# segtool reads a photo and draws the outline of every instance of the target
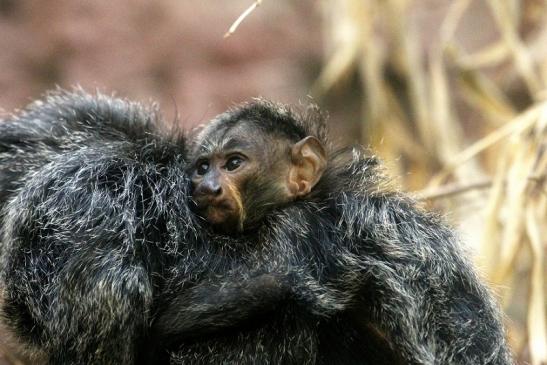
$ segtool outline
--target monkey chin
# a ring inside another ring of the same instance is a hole
[[[202,215],[213,227],[216,230],[226,233],[233,233],[241,231],[241,223],[239,218],[240,214],[237,210],[231,207],[221,206],[209,206],[203,211]]]

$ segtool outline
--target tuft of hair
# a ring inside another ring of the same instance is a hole
[[[28,124],[29,128],[36,129],[47,128],[49,133],[57,133],[66,132],[67,128],[74,132],[84,130],[89,132],[93,130],[113,134],[120,133],[131,139],[140,139],[147,135],[156,131],[163,122],[160,114],[158,105],[154,103],[146,105],[110,95],[103,94],[98,91],[92,94],[85,91],[80,87],[74,87],[70,91],[59,88],[47,92],[44,97],[31,103],[17,115],[11,118],[14,122],[20,121]]]
[[[308,136],[313,136],[319,139],[325,146],[329,145],[328,135],[326,126],[328,117],[325,113],[321,112],[318,106],[314,104],[308,105],[303,111],[286,105],[261,98],[255,98],[252,101],[240,104],[217,116],[213,120],[198,131],[196,140],[201,140],[212,132],[220,128],[230,129],[242,121],[249,123],[259,128],[267,134],[279,135],[292,141],[296,142]]]

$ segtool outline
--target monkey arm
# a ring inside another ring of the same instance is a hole
[[[296,205],[276,215],[269,239],[269,247],[276,248],[264,262],[274,262],[273,258],[285,257],[285,266],[291,274],[291,296],[304,310],[327,320],[339,313],[345,312],[355,317],[355,325],[370,326],[388,341],[393,349],[410,363],[432,364],[436,363],[465,364],[476,363],[511,364],[511,357],[505,342],[499,311],[492,297],[458,247],[458,242],[454,234],[435,217],[416,208],[414,202],[396,194],[372,195],[366,196],[344,196],[333,204],[333,210],[306,204]],[[275,271],[280,267],[267,266],[270,273]]]
[[[250,277],[248,273],[237,273],[231,272],[222,278],[218,278],[214,281],[206,280],[184,290],[171,301],[167,305],[156,320],[152,327],[153,337],[159,336],[171,342],[210,334],[227,328],[239,326],[253,317],[274,310],[277,305],[287,298],[289,290],[283,277],[272,274],[261,274]]]
[[[356,303],[364,303],[364,311],[373,326],[385,335],[395,349],[411,362],[427,364],[487,364],[511,364],[511,356],[506,345],[499,312],[493,299],[459,249],[457,239],[436,217],[416,209],[413,202],[396,195],[386,195],[353,202],[362,206],[348,206],[344,209],[361,209],[353,222],[346,222],[354,227],[361,227],[360,234],[354,237],[360,241],[359,247],[362,269],[367,273],[367,279],[362,282],[360,297]],[[358,316],[364,315],[356,305],[354,312]]]
[[[511,360],[505,342],[499,314],[492,298],[458,248],[456,238],[437,218],[415,208],[414,203],[395,194],[347,199],[336,207],[343,207],[338,220],[326,209],[308,204],[296,204],[276,214],[275,219],[268,222],[270,229],[261,239],[263,244],[250,260],[268,274],[250,275],[253,270],[241,268],[182,291],[156,321],[155,330],[173,338],[186,338],[214,333],[229,328],[237,331],[238,326],[258,315],[275,309],[276,305],[293,301],[304,311],[327,320],[339,313],[348,313],[356,318],[354,326],[367,325],[384,337],[395,351],[410,363],[452,363],[456,364],[481,363],[508,364]]]

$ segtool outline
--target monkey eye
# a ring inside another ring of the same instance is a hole
[[[202,175],[206,174],[209,169],[209,162],[207,161],[202,161],[197,164],[196,171],[198,175]]]
[[[227,171],[233,171],[240,167],[241,165],[244,161],[242,157],[238,156],[233,156],[228,159],[224,167]]]

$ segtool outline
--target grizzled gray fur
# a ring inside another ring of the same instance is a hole
[[[160,284],[165,257],[177,250],[177,238],[172,236],[188,229],[190,216],[185,203],[187,182],[184,173],[183,144],[157,137],[158,115],[154,109],[145,109],[141,105],[99,95],[94,97],[79,91],[73,93],[53,92],[44,101],[36,101],[18,115],[0,123],[0,173],[2,217],[2,249],[3,319],[29,352],[40,357],[46,357],[51,364],[130,363],[134,361],[138,343],[143,339],[151,319],[152,302]],[[167,191],[173,184],[179,188]]]
[[[436,217],[417,208],[412,200],[387,188],[377,160],[364,156],[360,149],[330,151],[329,167],[310,196],[285,206],[272,208],[255,231],[230,236],[215,234],[192,212],[183,137],[168,137],[160,131],[158,113],[141,105],[100,95],[57,91],[0,124],[0,168],[2,320],[25,350],[50,364],[129,364],[134,363],[221,364],[511,364],[497,305],[460,251],[454,235]],[[276,104],[256,100],[217,117],[216,123],[234,123],[243,118],[268,121],[280,119],[327,143],[322,119],[315,112],[302,117]]]

